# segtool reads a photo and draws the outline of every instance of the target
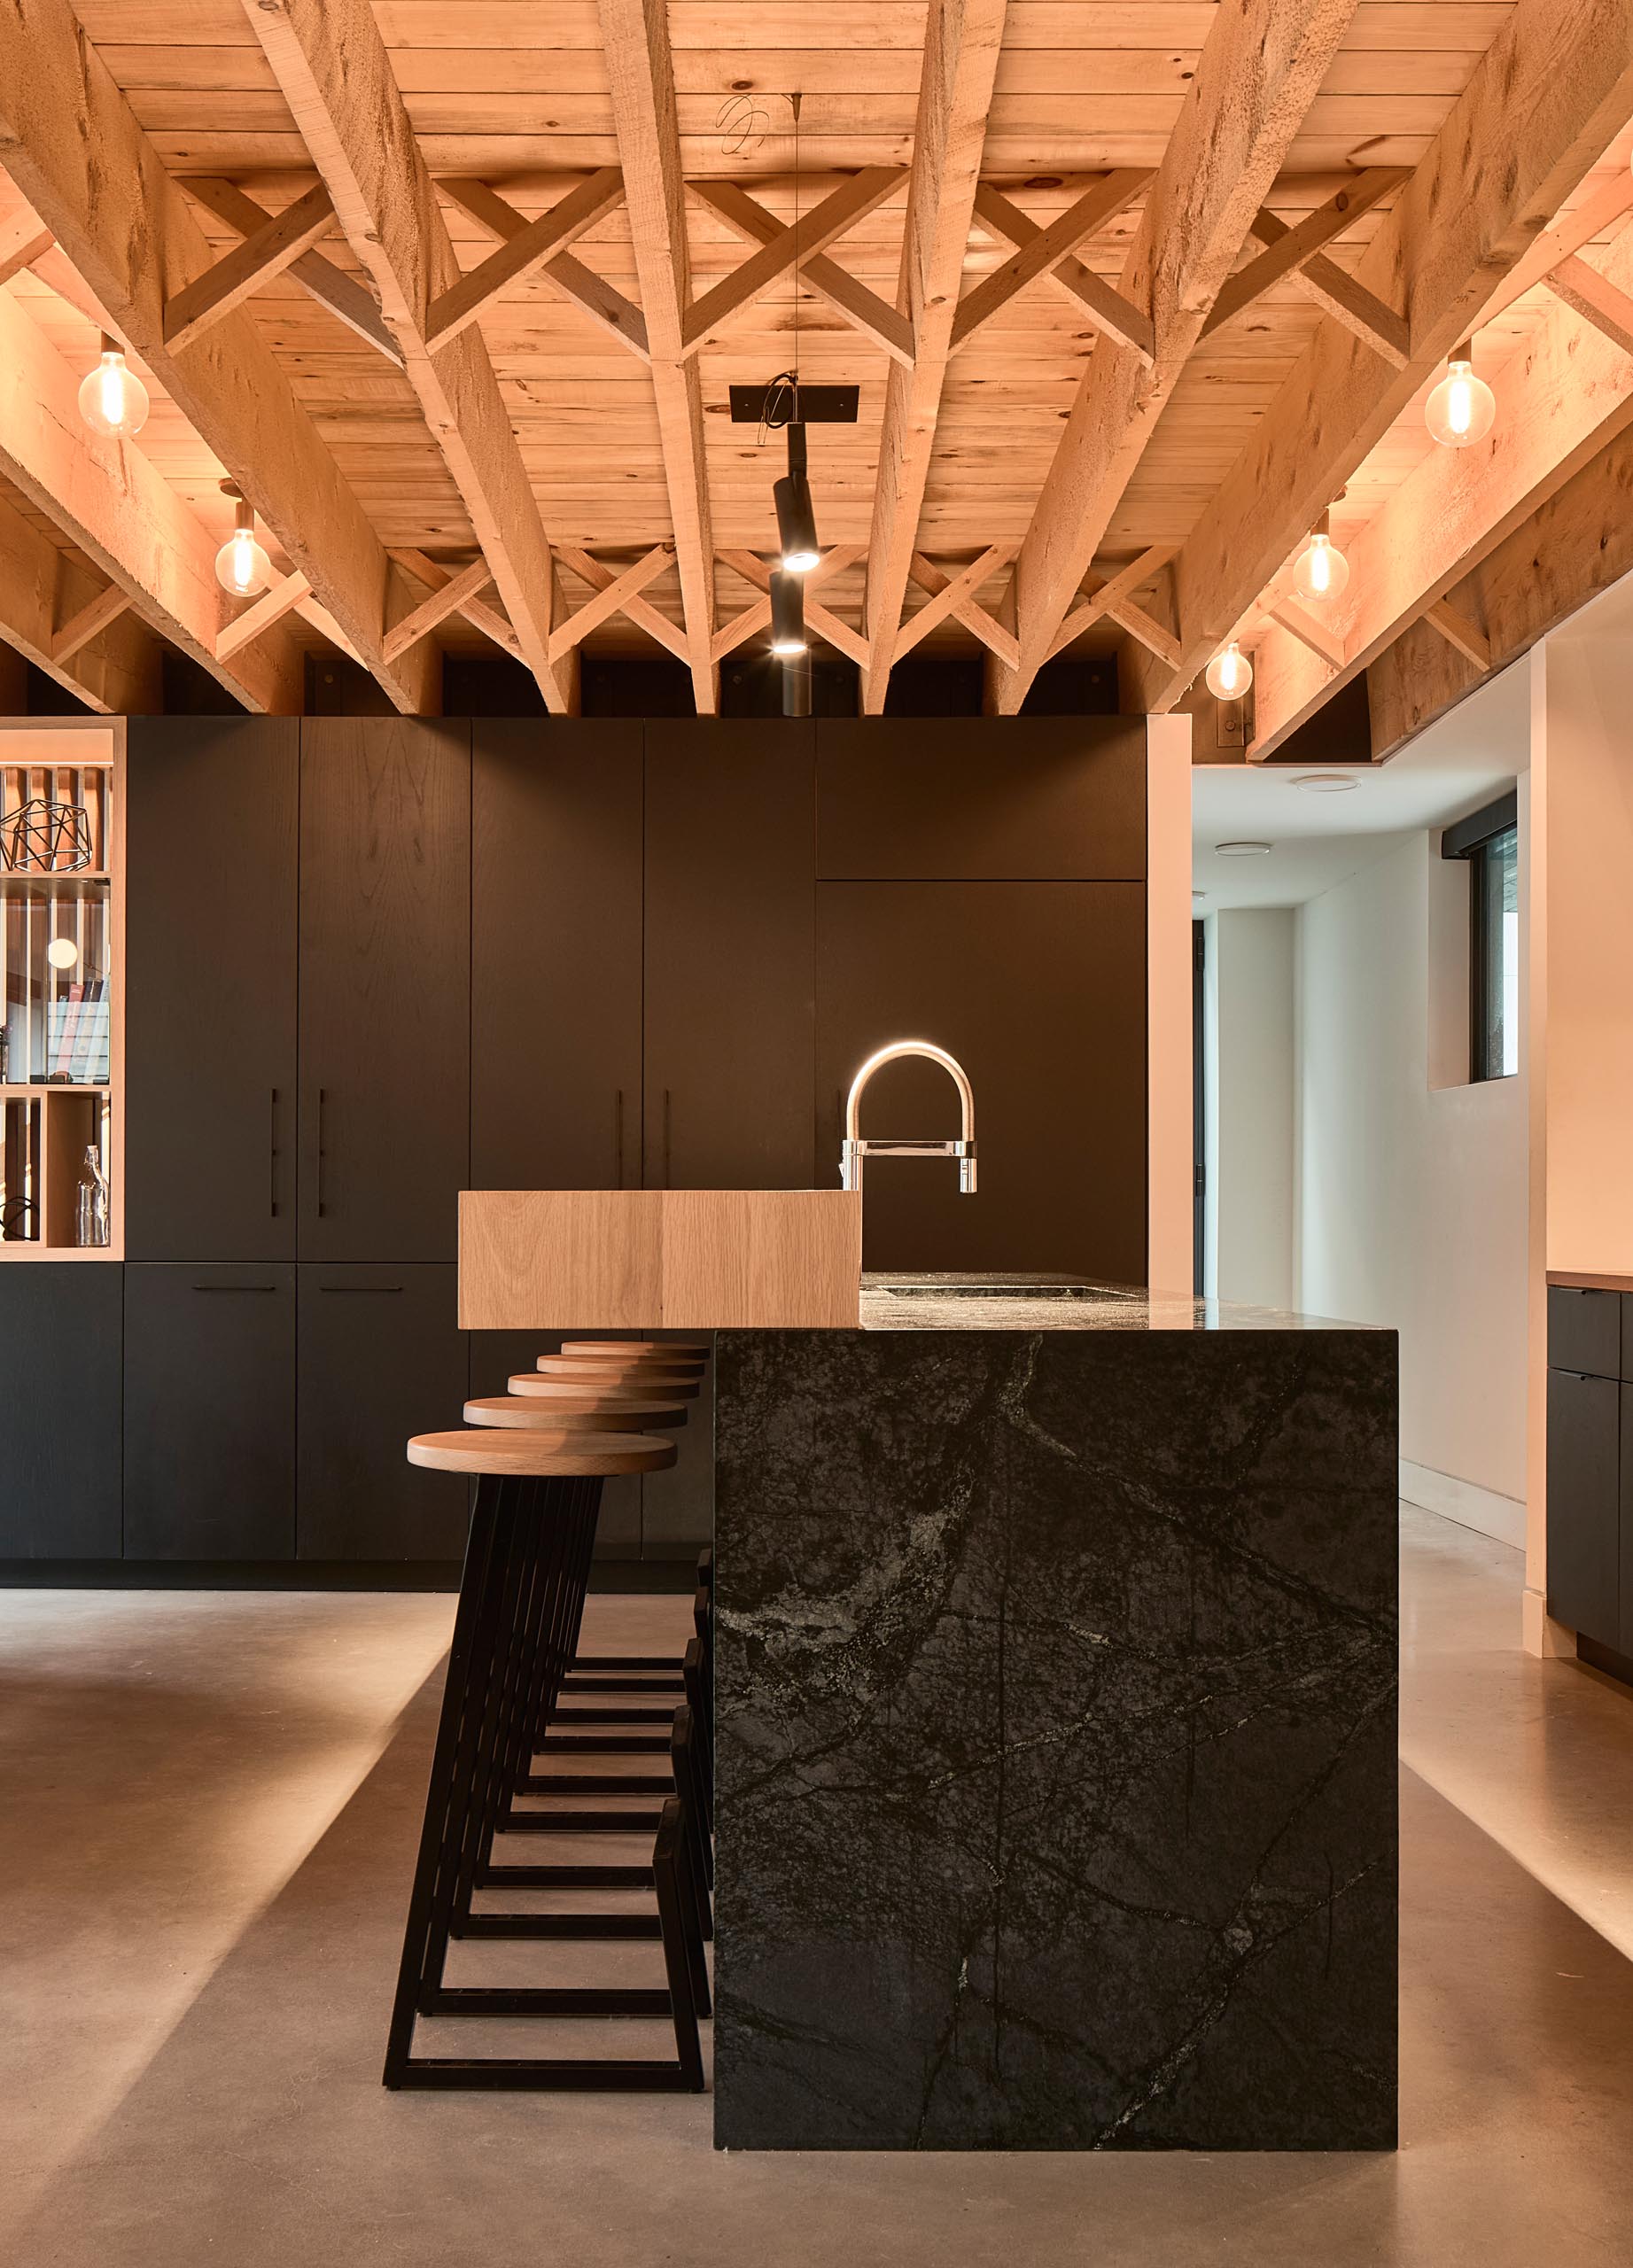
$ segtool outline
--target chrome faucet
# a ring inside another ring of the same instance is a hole
[[[977,1185],[973,1089],[966,1072],[953,1056],[932,1043],[903,1039],[880,1049],[865,1061],[854,1077],[848,1095],[841,1161],[841,1186],[847,1190],[861,1190],[864,1159],[872,1153],[904,1156],[948,1156],[959,1160],[960,1193],[976,1193]],[[957,1140],[863,1140],[859,1134],[859,1107],[864,1091],[875,1073],[885,1063],[906,1057],[921,1058],[942,1066],[953,1079],[960,1095],[961,1132]]]

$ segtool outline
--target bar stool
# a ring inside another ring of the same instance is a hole
[[[665,1360],[689,1360],[705,1363],[713,1352],[711,1340],[680,1339],[662,1340],[575,1338],[563,1340],[559,1351],[564,1354],[619,1358],[644,1356]]]
[[[548,1870],[551,1879],[640,1880],[655,1890],[667,1988],[492,1988],[448,1986],[444,1977],[452,1922],[478,1884],[531,1871],[497,1868],[485,1857],[509,1791],[520,1778],[540,1710],[573,1652],[603,1477],[663,1469],[674,1461],[673,1443],[656,1436],[606,1432],[566,1424],[424,1434],[408,1443],[410,1463],[476,1476],[477,1488],[387,2047],[384,2081],[389,2087],[701,2091],[704,2081],[697,2015],[708,2003],[696,1870],[680,1799],[665,1802],[647,1868]],[[675,2030],[675,2059],[415,2056],[412,2039],[419,2016],[670,2016]]]
[[[570,1383],[579,1387],[604,1387],[614,1391],[661,1387],[687,1399],[696,1398],[704,1372],[698,1366],[652,1365],[587,1356],[544,1355],[538,1358],[537,1370],[542,1378]]]

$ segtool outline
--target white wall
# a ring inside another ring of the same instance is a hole
[[[1224,1300],[1285,1309],[1295,1306],[1295,990],[1296,913],[1292,908],[1220,911],[1206,922],[1204,1282],[1209,1293]]]
[[[1401,1451],[1409,1494],[1519,1544],[1525,1539],[1528,1262],[1527,1075],[1472,1085],[1431,1084],[1444,1077],[1445,1011],[1434,989],[1461,980],[1454,961],[1466,937],[1447,913],[1445,894],[1460,884],[1439,858],[1437,835],[1423,832],[1299,910],[1296,1045],[1298,1063],[1297,1303],[1308,1312],[1397,1327],[1401,1335]]]

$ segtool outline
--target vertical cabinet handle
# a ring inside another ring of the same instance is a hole
[[[671,1183],[671,1146],[672,1106],[671,1091],[666,1088],[663,1091],[662,1145],[662,1187],[668,1188]]]
[[[316,1215],[321,1218],[326,1216],[325,1134],[327,1095],[326,1089],[319,1087],[317,1098],[316,1142]]]
[[[275,1219],[278,1214],[278,1165],[277,1120],[279,1091],[274,1087],[270,1091],[268,1133],[269,1215]]]
[[[615,1149],[615,1171],[614,1186],[621,1190],[625,1184],[624,1151],[625,1144],[625,1094],[622,1089],[615,1090],[614,1128]]]

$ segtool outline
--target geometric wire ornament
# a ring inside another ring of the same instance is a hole
[[[31,867],[68,872],[89,866],[93,853],[88,811],[83,804],[59,802],[48,797],[34,797],[26,802],[0,826],[0,865],[9,870]]]

